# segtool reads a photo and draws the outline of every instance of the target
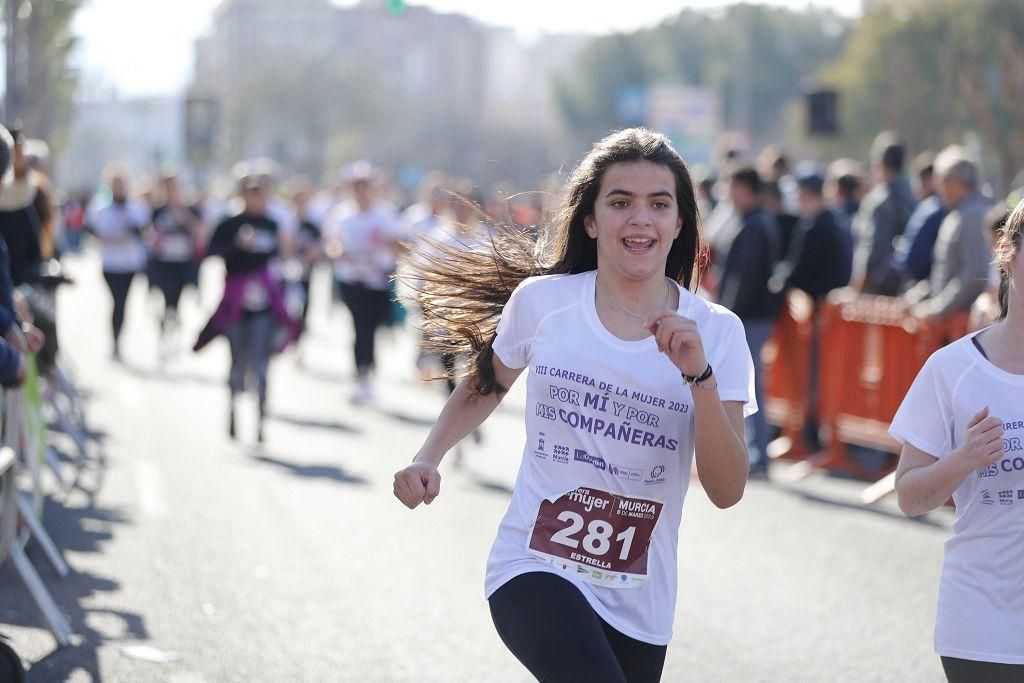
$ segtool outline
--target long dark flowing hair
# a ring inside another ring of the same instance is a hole
[[[457,244],[425,240],[407,256],[406,281],[416,293],[422,313],[421,325],[427,350],[466,355],[470,360],[468,381],[475,394],[503,393],[507,388],[498,385],[493,370],[493,341],[500,314],[515,288],[529,276],[580,273],[597,269],[597,244],[584,229],[584,219],[593,213],[603,175],[614,164],[646,161],[667,167],[676,178],[676,198],[683,227],[670,247],[664,274],[691,290],[697,286],[703,244],[693,181],[688,167],[666,137],[644,128],[630,128],[613,133],[596,143],[570,175],[565,199],[548,232],[552,238],[535,241],[533,232],[516,227],[496,226],[491,233],[489,248],[466,249]]]
[[[1000,308],[1000,320],[1005,320],[1009,307],[1009,292],[1010,286],[1009,265],[1017,256],[1021,247],[1022,237],[1024,230],[1024,198],[1016,206],[1005,221],[998,238],[995,249],[995,262],[999,269],[1000,283],[998,297]]]

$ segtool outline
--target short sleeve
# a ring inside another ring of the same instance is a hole
[[[152,211],[144,201],[136,201],[129,205],[129,215],[134,226],[139,227],[143,226],[151,222],[152,216]]]
[[[502,311],[496,330],[496,337],[493,344],[493,350],[503,364],[512,369],[519,369],[528,366],[532,355],[532,344],[536,331],[536,312],[532,310],[530,292],[524,290],[528,285],[528,280],[520,284],[514,291]]]
[[[713,319],[720,325],[717,334],[712,334],[703,340],[708,359],[718,383],[718,390],[721,401],[741,401],[743,405],[743,415],[747,417],[757,412],[759,408],[756,402],[754,388],[754,367],[742,323],[737,316],[729,312],[715,312]]]
[[[341,205],[335,205],[325,213],[320,225],[321,235],[324,238],[328,238],[337,240],[341,238],[341,231],[340,224],[343,217],[343,213]]]
[[[101,238],[106,236],[109,232],[109,223],[107,215],[110,211],[106,207],[90,209],[87,215],[87,223],[94,233]]]
[[[385,233],[389,238],[399,240],[403,239],[409,236],[411,232],[407,223],[402,219],[400,215],[389,212],[382,214]]]
[[[895,439],[904,444],[910,444],[935,458],[940,458],[954,449],[951,442],[953,418],[949,397],[944,388],[938,358],[934,354],[925,364],[915,379],[903,400],[888,430]]]

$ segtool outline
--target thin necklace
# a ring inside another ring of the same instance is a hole
[[[642,315],[626,307],[617,301],[600,283],[595,276],[595,283],[598,289],[614,304],[623,311],[640,320],[646,323],[649,316],[647,315]],[[665,301],[662,308],[667,308],[671,297],[671,286],[666,282],[667,288]]]

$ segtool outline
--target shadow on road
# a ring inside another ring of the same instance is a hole
[[[403,423],[423,427],[433,427],[436,421],[436,418],[427,418],[409,415],[392,409],[382,409],[378,410],[382,415]]]
[[[63,579],[58,577],[36,544],[30,544],[27,554],[69,623],[75,637],[71,646],[53,650],[30,664],[27,681],[65,681],[87,674],[85,680],[102,681],[97,654],[102,643],[113,640],[146,640],[149,636],[142,617],[130,612],[97,608],[82,608],[83,601],[96,602],[96,594],[120,590],[121,586],[116,581],[70,567],[70,573]],[[44,510],[46,525],[59,549],[81,553],[100,553],[111,538],[117,525],[131,522],[120,510],[95,506],[94,495],[87,494],[84,498],[80,495],[63,505],[47,501]],[[0,594],[0,620],[6,624],[28,628],[45,628],[33,602],[11,565],[0,568],[0,582],[5,588]],[[74,502],[85,502],[80,506],[75,506]]]
[[[337,466],[331,465],[303,465],[278,459],[262,454],[259,449],[254,449],[252,455],[254,460],[281,468],[296,476],[312,478],[320,478],[332,480],[340,483],[352,485],[367,485],[367,480],[360,476],[349,473]]]
[[[360,434],[361,430],[350,425],[337,421],[324,420],[313,418],[283,414],[271,411],[268,415],[268,418],[288,424],[300,427],[316,428],[343,432],[351,434]]]
[[[818,494],[809,492],[790,485],[776,484],[775,488],[788,494],[797,496],[810,503],[861,511],[903,522],[921,525],[944,530],[945,525],[927,516],[910,518],[901,513],[882,507],[826,497]]]
[[[483,490],[505,496],[511,496],[514,490],[509,486],[497,480],[488,478],[477,474],[472,474],[470,477],[473,484]]]
[[[106,431],[90,428],[88,428],[81,433],[85,439],[90,440],[98,444],[103,444],[108,436]],[[46,426],[48,434],[61,434],[70,436],[64,426],[54,421],[48,421]]]
[[[220,378],[188,372],[171,370],[164,368],[147,368],[124,362],[120,367],[127,373],[135,377],[154,382],[160,382],[170,384],[176,384],[189,383],[221,388],[226,387],[226,377]]]
[[[314,380],[333,385],[347,385],[353,382],[353,377],[351,373],[342,373],[317,367],[305,363],[296,367],[298,371]]]

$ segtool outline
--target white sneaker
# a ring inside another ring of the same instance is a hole
[[[368,381],[364,380],[357,381],[357,383],[351,398],[352,403],[359,405],[368,405],[373,403],[374,397],[372,389]]]

